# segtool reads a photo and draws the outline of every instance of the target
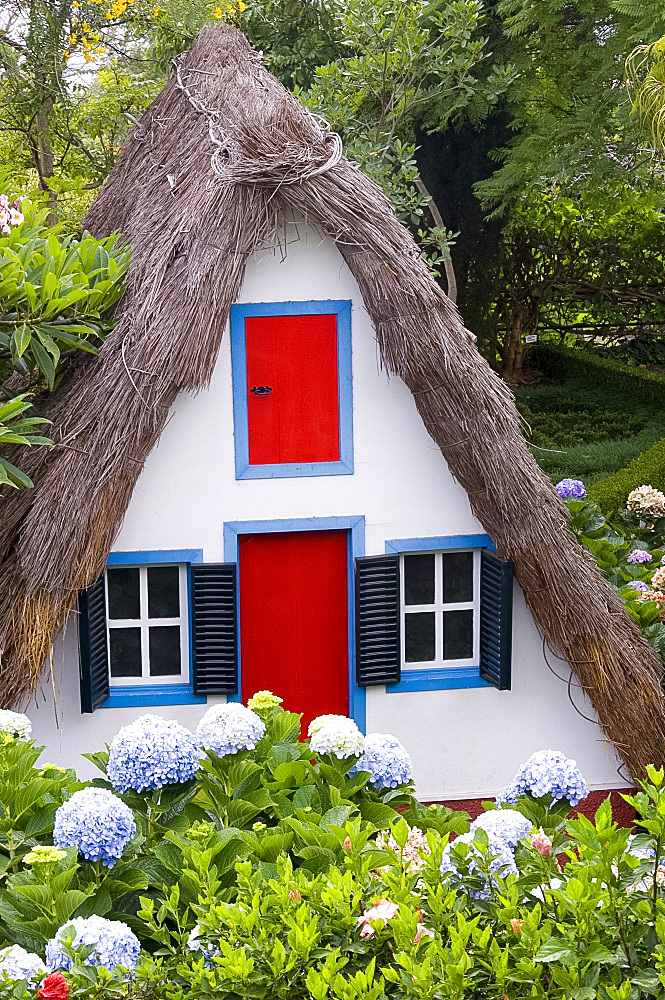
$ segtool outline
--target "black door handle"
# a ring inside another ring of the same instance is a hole
[[[259,396],[269,395],[272,391],[272,386],[259,385],[261,386],[255,386],[250,388],[250,392],[255,395],[261,395]]]

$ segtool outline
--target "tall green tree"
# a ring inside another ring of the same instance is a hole
[[[617,303],[623,295],[620,286],[597,293],[595,300],[579,283],[579,264],[583,258],[592,278],[598,272],[624,285],[626,262],[640,263],[632,230],[617,225],[624,192],[631,212],[637,211],[636,233],[646,240],[653,238],[654,205],[665,198],[664,179],[644,145],[623,76],[624,61],[639,39],[644,23],[636,18],[637,4],[607,0],[538,0],[499,0],[494,9],[503,27],[497,50],[518,69],[504,104],[510,123],[511,139],[493,153],[497,168],[475,188],[485,213],[503,222],[502,246],[492,277],[492,293],[485,302],[489,356],[509,380],[520,381],[525,337],[543,328],[552,310],[542,308],[544,290],[550,303],[568,315],[577,289],[581,296],[576,308],[591,322],[593,301],[604,303],[595,310],[600,323],[610,298]],[[606,251],[613,243],[621,266],[612,267]],[[641,266],[636,268],[634,284],[652,279]],[[640,248],[649,260],[652,247],[645,241]],[[637,210],[636,201],[642,200],[644,213]]]
[[[106,177],[133,122],[159,86],[152,71],[152,61],[144,59],[140,49],[130,38],[126,25],[127,3],[123,0],[4,0],[0,8],[0,141],[11,154],[12,176],[26,187],[32,183],[47,197],[52,223],[64,212],[58,201],[62,191],[75,197],[74,215],[80,212]]]

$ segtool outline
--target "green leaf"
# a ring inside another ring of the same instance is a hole
[[[552,938],[541,946],[534,956],[535,961],[547,963],[552,962],[562,962],[565,964],[575,962],[575,953],[567,942],[561,939]]]

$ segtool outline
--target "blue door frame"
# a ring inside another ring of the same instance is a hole
[[[348,534],[348,628],[349,713],[363,733],[366,725],[365,689],[357,686],[355,668],[355,619],[354,596],[354,559],[365,554],[365,516],[337,517],[319,517],[295,519],[261,520],[224,522],[224,561],[238,563],[238,541],[239,535],[282,532],[300,532],[322,530],[346,530]],[[242,660],[239,652],[239,691],[242,692]],[[229,701],[241,701],[241,695],[229,697]],[[238,621],[240,611],[238,606]]]

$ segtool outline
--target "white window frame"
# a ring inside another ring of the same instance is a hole
[[[160,686],[186,683],[190,682],[189,653],[190,640],[189,635],[188,573],[187,564],[175,563],[151,563],[146,565],[130,564],[107,567],[105,574],[105,589],[109,683],[111,689]],[[179,569],[179,598],[180,616],[172,618],[149,618],[148,613],[148,569],[175,566]],[[139,573],[140,619],[111,619],[109,614],[108,589],[108,569],[137,569]],[[179,674],[174,674],[151,676],[149,657],[149,629],[156,626],[180,626],[180,643],[181,669]],[[131,677],[119,677],[111,675],[110,652],[110,633],[114,628],[141,628],[141,676]]]
[[[403,673],[434,669],[477,666],[479,662],[480,636],[480,587],[481,553],[479,549],[460,548],[459,549],[425,550],[400,553],[400,604],[401,660]],[[405,587],[404,583],[405,557],[412,555],[435,555],[435,599],[433,604],[414,605],[405,603]],[[453,554],[458,552],[470,552],[473,557],[473,600],[467,602],[443,603],[443,556]],[[471,657],[459,659],[443,659],[443,624],[445,611],[473,610],[473,652]],[[406,634],[405,619],[410,613],[435,613],[435,659],[419,662],[407,662],[405,656]]]

